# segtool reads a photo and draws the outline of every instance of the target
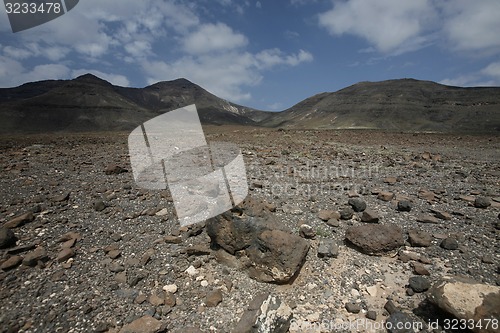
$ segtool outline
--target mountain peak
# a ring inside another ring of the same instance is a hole
[[[107,81],[102,79],[90,73],[86,73],[86,74],[79,76],[74,79],[76,81],[88,83],[104,85],[110,85],[112,84]]]

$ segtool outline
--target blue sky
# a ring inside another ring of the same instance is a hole
[[[221,97],[240,104],[264,110],[283,110],[308,97],[324,91],[335,91],[360,81],[376,81],[400,78],[414,78],[461,86],[500,85],[500,0],[268,0],[252,1],[218,0],[178,1],[170,0],[82,0],[75,8],[63,16],[43,25],[22,32],[12,33],[5,10],[0,11],[0,87],[13,87],[28,81],[50,79],[68,79],[90,72],[117,85],[141,87],[160,81],[184,77]]]

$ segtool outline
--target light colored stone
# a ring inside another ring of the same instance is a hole
[[[177,285],[173,284],[169,284],[171,285],[164,285],[162,289],[167,292],[174,293],[176,293],[178,289]]]

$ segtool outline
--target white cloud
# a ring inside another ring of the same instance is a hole
[[[454,86],[468,87],[477,86],[500,86],[500,62],[493,62],[479,71],[466,74],[459,75],[453,78],[447,78],[439,82],[442,84]]]
[[[205,24],[201,26],[197,30],[186,37],[183,42],[185,51],[191,54],[201,54],[216,51],[224,51],[242,47],[247,45],[248,41],[244,35],[233,31],[230,27],[222,23],[215,24]]]
[[[489,76],[497,79],[497,83],[498,81],[500,84],[500,62],[495,62],[488,65],[488,66],[481,70],[481,74]]]
[[[499,36],[500,28],[500,1],[496,0],[478,0],[474,1],[462,0],[443,2],[443,8],[445,15],[443,29],[445,35],[451,47],[456,50],[494,52],[500,52],[500,40]]]
[[[414,0],[410,1],[392,0],[351,0],[344,2],[334,2],[334,7],[330,10],[319,15],[319,24],[335,37],[345,34],[351,34],[365,39],[383,53],[400,53],[419,48],[428,43],[428,37],[421,35],[435,18],[435,14],[430,0]]]
[[[8,86],[37,79],[54,78],[68,79],[90,72],[116,85],[129,86],[131,81],[122,73],[108,73],[109,66],[129,66],[124,70],[142,74],[149,83],[185,77],[219,96],[235,101],[243,101],[252,98],[247,89],[260,83],[267,70],[279,66],[294,66],[314,60],[312,54],[302,49],[294,53],[286,53],[278,49],[271,49],[250,52],[247,48],[250,42],[247,36],[223,22],[202,21],[199,15],[208,13],[208,1],[195,3],[180,0],[144,1],[121,0],[119,5],[112,1],[86,0],[79,3],[76,9],[51,22],[15,35],[15,42],[2,44],[0,48],[0,66],[1,84]],[[249,1],[220,0],[217,9],[240,13],[263,2]],[[37,63],[41,60],[47,64],[35,67],[31,64],[36,58]]]
[[[274,49],[270,49],[264,50],[256,54],[255,57],[258,62],[257,65],[260,68],[269,68],[278,65],[283,65],[296,66],[303,62],[309,62],[313,60],[312,54],[304,50],[300,50],[298,54],[284,55],[282,51],[276,48]]]
[[[36,65],[32,70],[25,69],[20,62],[4,56],[0,56],[0,85],[6,87],[18,86],[26,82],[54,79],[63,79],[69,77],[70,70],[67,66],[59,64],[50,64]]]
[[[196,83],[218,96],[236,102],[242,102],[251,98],[250,94],[246,92],[244,88],[256,85],[263,79],[263,71],[279,65],[288,66],[296,66],[303,62],[312,61],[313,57],[309,52],[301,50],[296,54],[286,54],[278,49],[262,50],[256,54],[236,50],[214,54],[204,54],[196,56],[187,56],[170,63],[163,61],[144,61],[143,68],[149,77],[148,82],[153,83],[163,80],[168,80],[183,77]]]

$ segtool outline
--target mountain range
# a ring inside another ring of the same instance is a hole
[[[190,104],[196,104],[202,123],[214,125],[240,125],[272,127],[294,129],[372,129],[392,131],[419,132],[500,133],[500,87],[484,87],[464,88],[447,86],[432,82],[409,79],[390,80],[379,82],[362,82],[335,92],[324,92],[306,99],[286,110],[279,112],[267,112],[235,104],[214,95],[186,79],[159,82],[143,88],[133,88],[116,86],[91,74],[87,74],[71,80],[50,80],[26,83],[15,88],[0,88],[0,133],[33,133],[63,131],[108,131],[131,130],[145,121],[168,111]]]

